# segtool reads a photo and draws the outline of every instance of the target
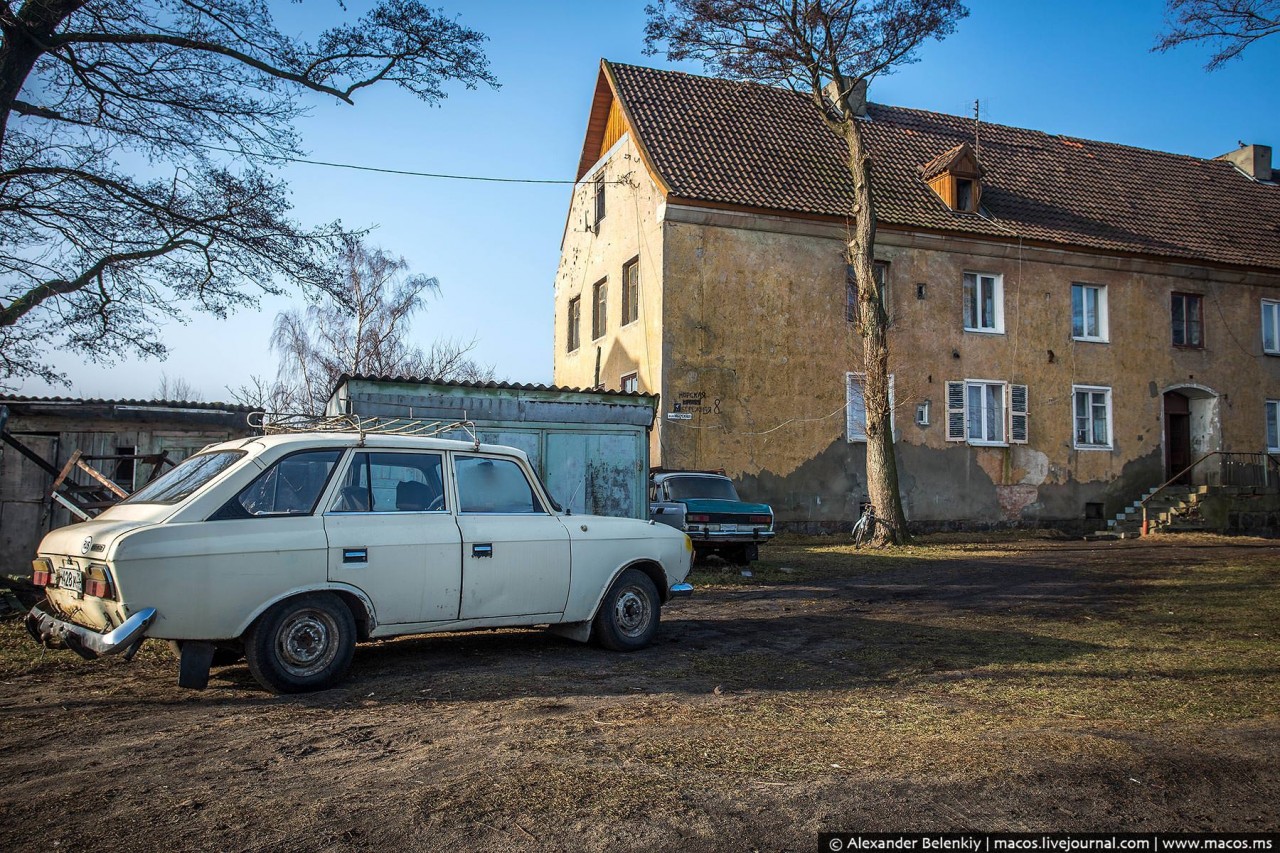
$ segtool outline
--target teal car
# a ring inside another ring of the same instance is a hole
[[[734,564],[745,565],[758,558],[758,547],[775,536],[773,511],[769,505],[745,502],[740,499],[730,479],[722,474],[711,472],[665,471],[653,474],[650,485],[650,520],[680,529],[690,536],[698,559],[715,554]]]

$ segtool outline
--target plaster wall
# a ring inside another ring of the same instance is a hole
[[[1022,246],[1014,237],[1002,243],[880,230],[876,257],[886,262],[897,443],[906,511],[913,521],[1033,524],[1084,521],[1085,505],[1101,503],[1108,515],[1165,477],[1163,393],[1184,388],[1192,399],[1193,450],[1259,451],[1265,447],[1264,400],[1280,398],[1280,358],[1261,353],[1260,302],[1280,295],[1280,277]],[[724,467],[748,497],[773,502],[780,520],[800,528],[848,523],[865,495],[865,449],[846,440],[846,371],[861,371],[860,343],[846,318],[841,229],[793,220],[671,207],[663,221],[661,396],[656,455],[668,467]],[[1024,445],[980,448],[946,440],[946,382],[969,379],[1027,385],[1030,441]],[[963,273],[994,273],[1002,280],[1004,324],[1001,333],[965,332],[962,320]],[[1110,449],[1076,448],[1073,439],[1073,387],[1111,389]],[[1072,283],[1105,286],[1109,321],[1105,342],[1073,340],[1071,321]],[[1175,291],[1202,295],[1205,347],[1181,350],[1171,344],[1170,299]],[[929,424],[915,423],[917,405],[929,403]]]

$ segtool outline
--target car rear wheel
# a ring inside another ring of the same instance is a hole
[[[245,636],[245,652],[249,669],[256,680],[274,693],[296,693],[327,688],[338,682],[345,675],[354,654],[356,627],[351,611],[340,599],[330,593],[313,593],[278,603],[260,617]]]
[[[594,620],[595,636],[604,647],[617,651],[633,651],[649,645],[658,628],[660,617],[660,602],[656,587],[648,575],[637,569],[627,569],[615,581],[607,592]]]

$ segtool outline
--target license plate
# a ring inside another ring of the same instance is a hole
[[[738,532],[738,524],[721,524],[720,527],[721,532]]]
[[[59,568],[57,574],[59,588],[72,592],[82,597],[84,590],[84,573],[78,570],[65,568]]]

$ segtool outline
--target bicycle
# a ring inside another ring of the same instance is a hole
[[[874,504],[867,503],[864,508],[862,514],[853,527],[851,533],[853,537],[855,549],[859,549],[862,543],[869,540],[873,536],[876,523],[876,516]]]

